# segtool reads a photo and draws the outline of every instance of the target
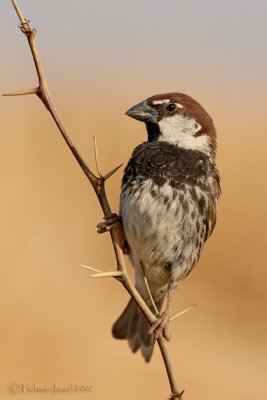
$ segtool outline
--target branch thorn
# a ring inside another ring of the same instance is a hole
[[[108,271],[110,272],[105,272],[94,274],[89,277],[93,278],[97,278],[110,277],[118,278],[122,276],[124,274],[120,271]]]
[[[151,292],[149,286],[148,281],[146,276],[144,274],[144,280],[147,291],[151,301],[152,305],[157,316],[160,316],[160,314],[157,307]]]
[[[30,89],[22,90],[19,91],[3,94],[3,96],[17,96],[33,94],[38,94],[39,90],[39,88],[34,88]]]
[[[103,179],[106,180],[110,178],[115,172],[117,172],[118,169],[122,167],[123,163],[121,164],[120,165],[116,167],[104,176]]]
[[[98,155],[97,148],[97,144],[96,137],[94,134],[93,138],[94,144],[94,151],[95,159],[96,167],[98,175],[98,176],[101,180],[103,177],[100,171],[99,164]]]
[[[91,271],[96,272],[96,274],[93,274],[89,276],[92,278],[96,278],[109,277],[113,277],[118,278],[123,276],[123,274],[122,272],[117,270],[115,271],[111,271],[105,272],[95,268],[83,265],[82,266],[82,267]]]
[[[171,317],[170,318],[170,322],[171,322],[183,315],[190,311],[198,305],[196,304],[194,304],[181,311],[177,313]]]
[[[82,267],[91,271],[99,273],[102,273],[103,271],[97,269],[89,266],[83,265],[81,265]]]

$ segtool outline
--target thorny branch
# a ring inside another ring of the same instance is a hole
[[[66,143],[93,187],[98,198],[101,207],[106,217],[110,215],[111,211],[105,191],[105,181],[113,175],[122,165],[115,168],[104,176],[99,171],[97,157],[96,144],[95,147],[95,152],[98,177],[93,173],[72,142],[65,128],[52,99],[49,92],[36,44],[35,40],[36,30],[31,27],[28,20],[24,16],[16,0],[11,0],[20,21],[20,28],[22,32],[26,37],[31,51],[39,82],[38,87],[6,94],[4,96],[13,96],[35,94],[39,97],[51,115]],[[90,267],[85,267],[95,272],[91,277],[113,277],[122,283],[125,288],[135,300],[150,322],[151,324],[156,320],[156,316],[152,312],[146,304],[130,279],[125,265],[123,253],[121,247],[121,230],[117,228],[110,231],[111,238],[113,245],[117,263],[117,270],[112,272],[103,272]],[[183,392],[178,390],[176,379],[173,367],[163,338],[161,336],[157,341],[162,355],[169,381],[171,392],[170,399],[182,399]],[[171,321],[188,311],[195,306],[193,306],[173,316]]]

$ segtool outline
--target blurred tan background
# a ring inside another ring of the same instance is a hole
[[[128,108],[152,94],[169,91],[179,91],[187,93],[199,100],[213,117],[218,131],[218,164],[223,180],[223,194],[220,204],[218,225],[195,270],[177,289],[173,313],[197,302],[198,307],[172,324],[173,339],[169,345],[181,389],[185,389],[185,400],[227,400],[265,399],[267,387],[266,256],[267,139],[266,122],[266,3],[262,1],[250,2],[202,2],[146,1],[126,2],[118,1],[93,3],[85,0],[68,4],[62,0],[32,1],[20,1],[27,16],[38,29],[37,39],[51,92],[74,142],[94,169],[92,135],[97,136],[101,170],[105,172],[128,160],[134,147],[145,139],[145,126],[122,115]],[[145,364],[139,354],[132,355],[126,342],[112,340],[110,327],[127,302],[128,295],[115,280],[92,280],[80,264],[85,264],[106,270],[114,270],[115,262],[109,235],[98,236],[95,227],[103,216],[92,189],[57,131],[53,122],[39,100],[32,96],[0,99],[1,127],[1,215],[0,246],[1,264],[0,309],[1,322],[0,393],[1,399],[120,399],[166,399],[169,391],[165,370],[157,347],[150,365]],[[34,86],[36,79],[26,40],[17,29],[18,22],[9,1],[1,2],[1,93]],[[8,386],[13,383],[44,386],[93,385],[91,392],[51,393],[11,393]],[[121,171],[106,185],[113,210],[118,210]]]

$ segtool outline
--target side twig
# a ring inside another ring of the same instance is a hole
[[[122,165],[115,168],[104,176],[99,173],[99,168],[97,162],[98,177],[93,173],[72,142],[65,128],[56,108],[49,92],[36,44],[35,40],[36,30],[31,27],[28,20],[24,16],[16,0],[11,0],[20,21],[20,29],[26,37],[31,51],[38,78],[38,87],[26,90],[5,94],[5,96],[14,96],[36,94],[44,104],[54,120],[63,138],[88,179],[92,185],[98,198],[101,207],[106,217],[110,215],[111,211],[106,194],[105,187],[105,181],[111,177]],[[97,277],[113,277],[120,281],[128,292],[135,300],[140,308],[152,324],[156,318],[144,301],[130,279],[125,265],[123,253],[120,247],[120,238],[118,229],[112,229],[110,232],[117,263],[117,271],[111,272],[105,272],[88,267],[97,273],[92,276]],[[169,380],[171,391],[170,399],[182,399],[183,392],[179,392],[173,367],[163,338],[161,337],[157,340],[161,352]],[[95,145],[95,153],[97,153]]]

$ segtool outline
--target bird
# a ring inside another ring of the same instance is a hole
[[[119,215],[98,224],[98,231],[103,232],[121,224],[125,235],[125,248],[135,273],[135,285],[144,300],[157,317],[156,321],[152,326],[132,298],[111,329],[114,339],[127,339],[132,352],[140,350],[146,362],[150,362],[155,341],[161,335],[170,341],[169,319],[173,294],[179,281],[187,277],[197,263],[205,243],[213,231],[217,218],[217,206],[221,191],[221,180],[215,161],[217,146],[216,130],[212,119],[199,102],[188,95],[176,92],[171,92],[152,96],[130,108],[125,115],[145,123],[147,132],[147,140],[135,148],[123,174],[121,189]],[[165,311],[161,313],[164,297],[168,297]]]

